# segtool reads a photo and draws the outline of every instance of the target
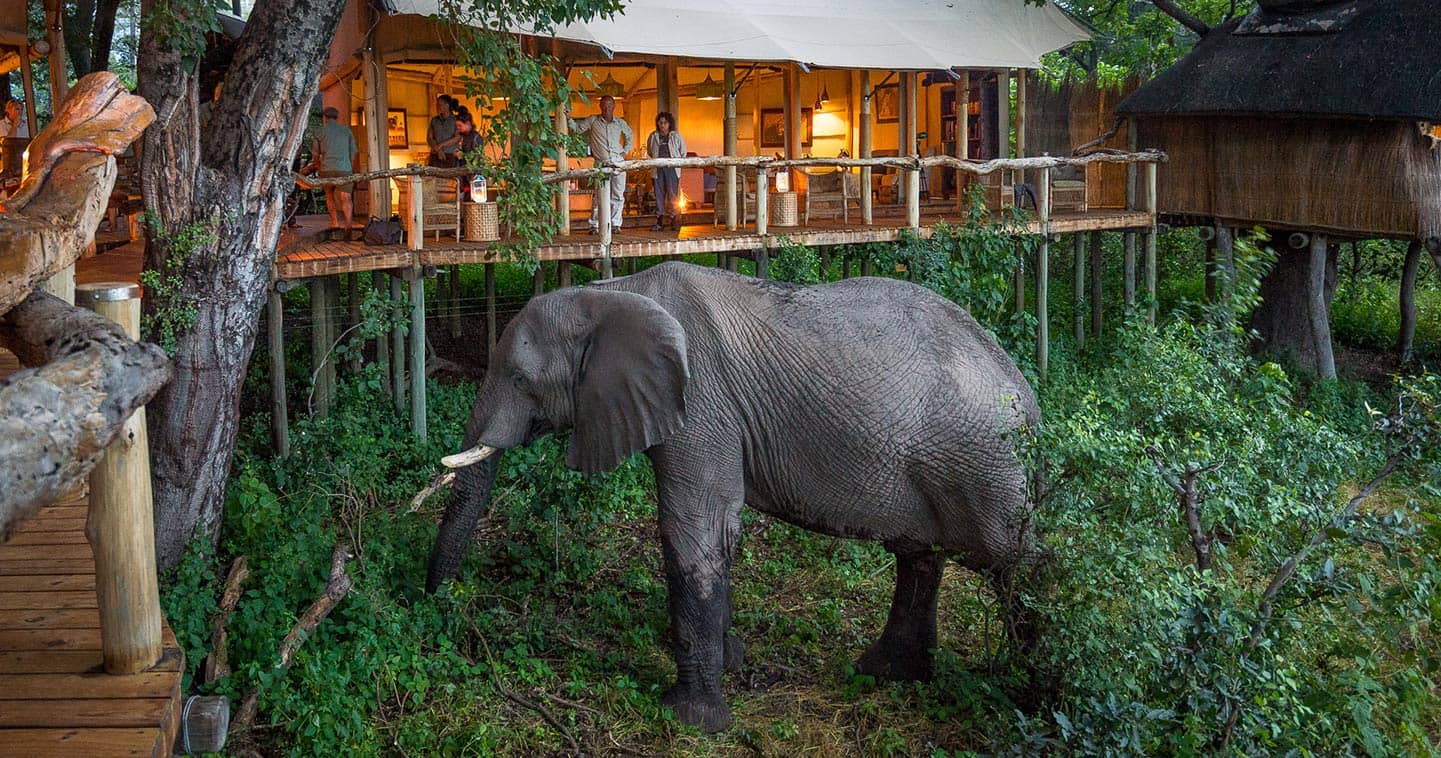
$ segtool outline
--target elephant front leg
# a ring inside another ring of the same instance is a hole
[[[881,637],[868,648],[856,663],[856,670],[863,674],[896,681],[929,681],[933,674],[936,642],[937,606],[938,589],[943,575],[946,558],[943,554],[926,549],[903,550],[887,545],[895,553],[897,564],[897,582],[886,625]]]
[[[663,456],[655,456],[661,508],[660,518],[677,677],[675,685],[663,696],[662,703],[672,708],[681,722],[714,732],[729,726],[730,712],[721,691],[721,677],[728,664],[738,666],[743,645],[726,638],[731,619],[729,570],[732,550],[739,533],[739,511],[743,494],[738,474],[715,475],[667,466]]]

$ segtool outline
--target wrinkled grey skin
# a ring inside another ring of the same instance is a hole
[[[936,597],[947,554],[995,579],[1006,598],[1016,569],[1029,561],[1024,473],[1014,454],[1015,432],[1040,420],[1034,393],[1008,356],[966,312],[923,288],[894,280],[864,277],[811,288],[777,283],[680,263],[667,263],[639,274],[538,296],[512,321],[496,347],[466,430],[466,444],[513,448],[549,431],[571,431],[568,465],[590,473],[611,469],[634,452],[646,451],[655,469],[678,681],[663,699],[684,722],[710,730],[725,728],[731,718],[720,688],[722,670],[739,667],[743,645],[728,635],[731,619],[729,572],[745,503],[775,517],[825,534],[881,540],[898,558],[897,586],[885,630],[856,664],[861,672],[894,679],[929,679],[936,640]],[[460,470],[431,561],[428,584],[431,590],[455,575],[467,541],[489,499],[498,456]]]

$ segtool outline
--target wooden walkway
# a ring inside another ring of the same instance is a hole
[[[93,555],[84,531],[89,502],[81,492],[45,508],[19,526],[9,540],[0,545],[0,756],[171,756],[182,711],[181,682],[186,659],[167,623],[163,630],[161,660],[147,671],[133,675],[109,675],[103,670]],[[19,368],[13,356],[0,349],[0,380]]]
[[[639,229],[628,227],[619,230],[611,246],[612,259],[657,256],[671,257],[707,253],[739,253],[778,245],[781,236],[807,247],[895,241],[909,230],[902,219],[883,218],[870,225],[832,221],[789,227],[772,225],[764,238],[752,228],[732,231],[706,224],[684,225],[679,232],[650,232],[648,228],[652,215],[626,221],[640,225]],[[419,251],[402,246],[367,246],[360,242],[321,242],[312,216],[297,233],[287,233],[282,240],[275,267],[274,279],[289,280],[399,268],[504,262],[490,250],[496,243],[460,241],[451,236],[427,236]],[[1051,233],[1139,229],[1150,228],[1151,216],[1144,211],[1096,210],[1085,212],[1053,215],[1048,226]],[[540,261],[591,261],[603,256],[599,238],[583,233],[558,238],[536,250]],[[964,221],[953,213],[923,215],[919,235],[928,237],[937,223],[960,224]],[[1040,224],[1034,221],[1024,233],[1040,234]]]

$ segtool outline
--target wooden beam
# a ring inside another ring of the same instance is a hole
[[[969,121],[968,114],[969,108],[970,76],[968,71],[963,71],[954,86],[956,90],[955,99],[957,112],[956,117],[956,143],[954,153],[958,159],[965,160],[970,157],[968,153],[969,135]],[[956,201],[957,212],[963,212],[965,208],[967,175],[957,169],[955,173]]]
[[[736,119],[736,86],[734,61],[726,61],[724,71],[724,122],[723,127],[724,155],[732,157],[737,156],[738,146],[738,139]],[[735,166],[727,166],[724,170],[724,196],[726,200],[726,228],[733,231],[738,228],[737,199],[737,171]]]
[[[1085,235],[1076,231],[1073,235],[1073,337],[1075,342],[1076,350],[1080,351],[1085,345],[1086,331],[1086,313],[1084,308],[1086,289],[1086,266]]]
[[[1147,294],[1149,298],[1148,311],[1148,321],[1152,326],[1156,323],[1158,307],[1157,299],[1157,232],[1156,227],[1157,205],[1157,165],[1153,164],[1146,164],[1146,210],[1151,218],[1151,223],[1145,234],[1144,250],[1145,256],[1145,278]]]
[[[335,300],[336,287],[334,276],[324,276],[311,280],[310,287],[311,327],[311,364],[314,402],[311,407],[315,417],[321,419],[327,418],[334,395],[335,379],[334,361],[329,357],[335,334],[334,320],[337,307]]]
[[[998,150],[997,157],[1006,158],[1011,157],[1010,80],[1010,73],[1008,69],[997,70],[997,103],[998,101],[996,132],[998,136]]]
[[[861,94],[859,124],[859,141],[858,158],[867,159],[872,158],[872,97],[871,76],[870,71],[860,71],[860,90]],[[872,169],[868,165],[860,168],[860,182],[862,222],[869,227],[873,222]]]
[[[1336,379],[1336,371],[1329,322],[1329,306],[1325,294],[1325,282],[1328,259],[1328,236],[1321,233],[1314,233],[1311,237],[1309,256],[1307,314],[1314,337],[1317,374],[1323,379]]]
[[[63,0],[44,0],[44,9],[47,40],[51,48],[48,57],[51,92],[51,107],[52,113],[58,112],[59,104],[64,101],[69,89],[67,62],[63,23]]]
[[[411,417],[413,434],[419,441],[425,441],[427,436],[426,375],[425,367],[426,351],[425,291],[423,269],[417,265],[411,269],[408,275],[411,306],[411,320],[409,333],[411,394]]]
[[[392,327],[390,335],[391,373],[396,413],[403,413],[406,407],[407,394],[406,381],[405,336],[400,324],[396,323]],[[399,305],[405,299],[403,282],[398,276],[390,275],[390,298],[393,305]]]
[[[763,241],[768,232],[769,180],[768,168],[761,167],[757,169],[756,198],[756,233]]]
[[[1131,313],[1135,308],[1136,281],[1138,245],[1137,234],[1133,231],[1125,231],[1123,235],[1124,258],[1123,263],[1123,287],[1126,312]],[[1138,192],[1137,165],[1129,162],[1126,166],[1126,210],[1135,210],[1139,208]],[[1138,135],[1136,123],[1133,119],[1128,119],[1128,142],[1130,151],[1135,152],[1138,144]]]
[[[1041,243],[1037,256],[1037,283],[1036,304],[1037,326],[1037,362],[1039,379],[1043,382],[1047,379],[1049,348],[1049,319],[1048,308],[1050,236],[1048,226],[1051,202],[1051,169],[1042,169],[1037,185],[1037,210],[1042,229]]]
[[[1026,131],[1028,112],[1027,102],[1028,88],[1028,73],[1026,69],[1017,69],[1016,76],[1017,91],[1015,113],[1015,135],[1016,157],[1021,158],[1026,157],[1027,151]]]
[[[382,126],[388,123],[388,77],[385,64],[376,53],[375,30],[379,19],[377,13],[369,3],[359,5],[367,19],[366,44],[362,52],[362,81],[364,86],[367,153],[372,170],[389,168],[389,153],[388,130]],[[389,180],[368,181],[370,213],[380,218],[389,218],[391,214],[391,189]]]
[[[86,531],[96,565],[96,592],[105,671],[111,674],[136,674],[155,664],[161,657],[162,622],[155,554],[153,511],[148,440],[144,408],[136,408],[89,477],[90,499]],[[138,285],[97,284],[81,288],[82,305],[119,324],[131,341],[140,339],[140,289]]]
[[[1102,288],[1103,278],[1103,253],[1101,232],[1092,230],[1089,234],[1090,262],[1090,297],[1091,333],[1094,338],[1099,338],[1102,332],[1103,324],[1103,293]]]
[[[286,388],[286,374],[283,323],[283,295],[273,289],[268,296],[267,313],[267,330],[271,395],[271,428],[273,449],[277,457],[288,457],[290,450],[288,427],[288,406]]]

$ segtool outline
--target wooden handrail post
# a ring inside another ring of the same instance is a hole
[[[563,236],[571,235],[570,222],[570,205],[569,182],[561,182],[557,194],[557,207],[560,224],[559,233]],[[568,134],[568,118],[565,105],[556,110],[554,117],[554,130],[557,135],[563,137]],[[569,169],[569,162],[568,153],[562,140],[557,151],[556,166],[557,171],[564,171]],[[459,188],[463,192],[468,188]]]
[[[413,175],[409,177],[410,195],[410,222],[411,232],[408,246],[410,250],[419,250],[423,248],[424,228],[423,195],[423,181],[419,175]]]
[[[726,61],[724,71],[724,121],[723,130],[724,154],[728,157],[734,157],[738,151],[738,138],[736,120],[736,92],[735,67],[733,62]],[[726,228],[733,231],[738,228],[737,203],[738,196],[736,183],[737,171],[735,166],[726,166],[725,172]]]
[[[1137,247],[1137,233],[1133,230],[1128,230],[1123,233],[1123,288],[1125,309],[1128,314],[1135,310]],[[1126,210],[1136,210],[1138,203],[1138,187],[1137,164],[1130,163],[1126,165]],[[1128,120],[1128,151],[1135,153],[1138,148],[1138,135],[1135,120]]]
[[[595,196],[598,205],[597,222],[599,231],[602,257],[602,268],[601,275],[603,279],[613,278],[613,271],[611,253],[612,241],[610,184],[609,177],[600,173]]]
[[[1038,374],[1041,381],[1045,381],[1047,375],[1049,347],[1048,300],[1049,277],[1048,258],[1050,246],[1050,235],[1049,224],[1051,209],[1051,189],[1052,169],[1043,169],[1040,174],[1037,186],[1037,208],[1040,224],[1041,244],[1037,254],[1036,273],[1037,358]]]
[[[764,165],[757,169],[756,198],[756,228],[758,236],[765,237],[768,232],[769,199],[768,170]]]
[[[127,420],[123,429],[89,477],[90,503],[85,532],[95,558],[97,603],[99,611],[104,668],[111,674],[137,674],[160,660],[162,625],[154,542],[153,510],[145,413],[142,407]],[[121,324],[132,340],[140,337],[140,287],[132,283],[82,284],[76,291],[81,305]]]
[[[872,93],[870,72],[863,70],[860,74],[860,84],[861,95],[859,116],[858,157],[864,159],[872,158]],[[871,166],[863,166],[860,170],[862,223],[868,226],[873,223],[872,170]]]
[[[907,175],[908,182],[907,187],[907,214],[908,226],[913,230],[920,230],[920,190],[921,176],[919,162],[915,168],[908,170]]]
[[[408,272],[408,276],[411,311],[411,321],[409,334],[411,397],[411,411],[413,435],[422,442],[427,439],[427,425],[425,351],[426,347],[425,298],[424,274],[421,266],[412,266]]]

